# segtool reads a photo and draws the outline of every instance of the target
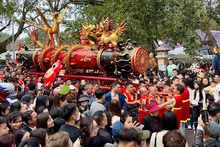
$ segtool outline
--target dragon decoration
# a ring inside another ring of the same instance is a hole
[[[83,24],[80,30],[80,42],[77,44],[63,44],[59,40],[59,45],[56,39],[60,40],[59,37],[59,25],[62,21],[65,15],[66,9],[60,15],[56,12],[52,13],[53,23],[52,25],[49,24],[46,18],[40,10],[37,7],[36,10],[43,21],[39,21],[39,24],[35,24],[29,20],[24,21],[35,27],[30,31],[31,45],[34,46],[39,46],[41,49],[31,50],[25,51],[22,55],[27,60],[20,62],[21,66],[32,67],[37,71],[46,71],[51,68],[51,66],[59,60],[61,62],[62,66],[66,70],[68,74],[80,74],[85,73],[89,74],[88,70],[91,71],[96,71],[101,74],[109,77],[113,76],[117,76],[125,79],[133,77],[135,75],[144,73],[147,69],[148,63],[148,54],[145,48],[136,46],[136,43],[129,40],[125,41],[119,41],[119,36],[123,34],[126,29],[126,24],[122,22],[115,27],[113,20],[107,18],[102,20],[99,24],[94,25],[88,24]],[[39,29],[45,33],[44,43],[38,40],[38,31]]]

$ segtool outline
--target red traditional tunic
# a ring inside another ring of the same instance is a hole
[[[127,90],[123,93],[126,98],[128,102],[133,102],[137,99],[135,99],[135,94],[130,94]]]
[[[158,105],[162,104],[162,103],[166,102],[166,99],[164,98],[160,99],[160,97],[158,102],[158,100],[155,96],[149,95],[147,99],[147,101],[146,106],[151,103],[154,102]],[[163,108],[159,110],[158,115],[161,119],[162,117],[163,113],[168,110],[164,109],[166,108]]]
[[[181,94],[182,98],[182,107],[181,122],[185,123],[186,122],[188,121],[186,120],[190,120],[190,105],[189,96],[189,92],[187,88],[188,87],[185,87],[184,92]]]
[[[167,100],[167,99],[164,95],[163,98],[159,98],[157,102],[158,102],[158,105],[165,103]],[[158,116],[161,118],[162,118],[163,114],[168,110],[165,108],[163,108],[159,110]]]
[[[142,119],[149,114],[148,110],[143,108],[143,105],[146,105],[144,107],[146,108],[147,97],[145,96],[141,96],[140,101],[139,112],[138,121],[141,125],[142,121]]]
[[[178,95],[174,95],[174,101],[175,99],[174,104],[174,105],[172,109],[172,110],[175,114],[177,118],[178,124],[178,129],[180,127],[180,123],[182,111],[181,108],[182,110],[182,98],[180,94]]]

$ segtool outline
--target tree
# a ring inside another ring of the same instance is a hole
[[[85,7],[82,12],[83,20],[84,23],[98,23],[102,17],[108,17],[112,19],[117,23],[124,21],[127,23],[127,30],[123,36],[121,36],[122,39],[131,38],[132,40],[136,40],[139,44],[144,45],[147,49],[151,51],[155,49],[154,42],[157,42],[159,40],[164,40],[168,43],[173,47],[178,43],[181,43],[186,48],[186,52],[192,55],[195,54],[195,51],[200,49],[202,44],[198,44],[199,37],[196,33],[196,29],[209,30],[211,29],[211,25],[207,26],[207,24],[214,23],[219,27],[219,2],[215,0],[215,7],[213,7],[213,2],[211,6],[209,1],[203,0],[150,0],[125,0],[127,1],[119,0],[106,0],[103,6]],[[75,30],[75,26],[71,24],[72,30]],[[78,20],[82,23],[82,18]],[[208,13],[212,10],[212,14]]]
[[[7,21],[6,25],[1,28],[0,27],[0,32],[4,31],[4,30],[10,26],[11,22],[12,15],[14,15],[16,19],[15,23],[18,27],[17,33],[16,31],[14,35],[15,41],[19,36],[19,35],[26,29],[30,27],[30,26],[25,24],[25,20],[28,19],[35,21],[38,16],[36,12],[35,14],[34,7],[39,7],[45,15],[47,15],[51,12],[55,12],[55,11],[59,12],[63,10],[67,6],[71,11],[72,12],[68,14],[73,14],[73,12],[77,9],[76,5],[86,6],[87,5],[93,5],[98,4],[98,5],[102,4],[103,0],[46,0],[42,1],[38,0],[0,0],[0,17],[4,17]],[[0,53],[2,53],[6,51],[6,46],[12,42],[12,36],[9,37],[3,40],[0,40]]]

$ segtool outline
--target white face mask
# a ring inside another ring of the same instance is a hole
[[[78,111],[77,121],[81,120],[80,119],[80,117],[81,113],[79,112]]]

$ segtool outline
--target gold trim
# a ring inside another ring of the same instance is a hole
[[[44,56],[47,52],[51,50],[52,53],[53,48],[49,47],[43,50],[42,51],[39,57],[38,62],[42,70],[47,70],[47,69],[44,64],[43,62],[44,60]]]
[[[62,46],[55,50],[52,54],[51,64],[55,63],[58,55],[64,50],[67,48],[68,48],[69,45],[65,45],[63,46]]]
[[[134,72],[138,73],[135,68],[135,63],[134,63],[136,60],[136,54],[138,50],[140,47],[136,48],[138,47],[134,48],[134,49],[131,56],[131,67]],[[134,61],[133,59],[134,57]]]
[[[40,51],[40,49],[38,49],[34,51],[32,55],[32,61],[34,65],[38,66],[37,63],[37,61],[35,61],[35,56],[38,51]],[[39,54],[39,56],[40,56],[40,55]]]
[[[185,100],[181,101],[184,103],[189,101],[189,99]]]
[[[104,71],[103,67],[101,65],[101,60],[100,62],[101,58],[101,53],[103,52],[103,48],[102,50],[99,50],[97,56],[97,64],[98,68],[102,71]]]
[[[84,46],[82,45],[77,44],[69,47],[71,48],[71,49],[67,51],[66,57],[64,58],[64,62],[66,66],[66,70],[67,69],[69,73],[73,72],[73,71],[70,65],[71,63],[70,64],[69,60],[71,57],[73,51],[79,49],[84,49]]]

